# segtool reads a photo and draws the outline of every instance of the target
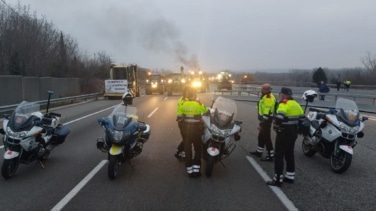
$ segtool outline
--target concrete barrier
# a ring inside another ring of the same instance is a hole
[[[2,75],[0,78],[0,88],[1,92],[0,97],[0,106],[16,104],[21,102],[23,100],[31,101],[35,101],[46,100],[48,95],[47,94],[48,90],[54,91],[54,95],[52,95],[52,98],[58,98],[81,95],[83,94],[82,89],[83,79],[75,78],[63,78],[41,77],[26,77],[11,75]]]

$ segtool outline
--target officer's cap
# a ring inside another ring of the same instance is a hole
[[[280,93],[291,96],[293,94],[291,89],[286,87],[282,87]]]

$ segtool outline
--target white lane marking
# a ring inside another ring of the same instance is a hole
[[[107,160],[103,160],[78,184],[57,204],[50,210],[53,211],[59,211],[63,209],[66,204],[68,204],[71,199],[88,183],[95,175],[107,162]]]
[[[278,187],[273,186],[269,186],[279,199],[285,206],[288,210],[298,210],[295,206],[291,200],[289,200],[282,190]],[[271,179],[266,173],[251,156],[247,156],[246,157],[251,164],[254,168],[264,180],[266,183],[266,181],[270,181]]]
[[[154,109],[147,117],[149,118],[160,108],[158,107]]]
[[[102,112],[113,108],[117,106],[117,105],[111,107],[95,112],[90,114],[79,118],[63,124],[66,125],[70,124],[74,122],[76,122],[83,119],[94,115]]]

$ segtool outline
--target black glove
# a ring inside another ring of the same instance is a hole
[[[281,132],[282,130],[282,128],[278,125],[273,125],[273,130],[276,132]]]

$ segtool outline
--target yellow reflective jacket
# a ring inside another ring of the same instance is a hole
[[[264,121],[271,120],[274,114],[275,110],[276,100],[275,96],[271,93],[268,93],[261,97],[260,101],[258,103],[258,117],[259,121],[263,122]]]
[[[303,118],[304,120],[304,112],[300,104],[296,101],[292,99],[283,99],[279,104],[276,113],[275,120],[275,124],[278,125],[298,125],[300,119],[300,122]]]

